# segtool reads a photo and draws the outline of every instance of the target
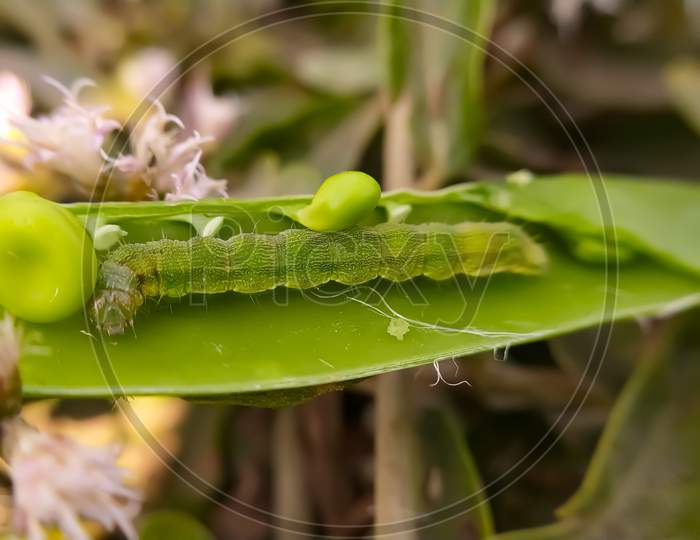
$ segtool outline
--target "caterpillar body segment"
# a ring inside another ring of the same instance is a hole
[[[211,237],[197,237],[184,241],[166,239],[144,243],[128,244],[115,249],[101,265],[97,291],[92,302],[92,318],[100,329],[110,334],[122,333],[147,297],[181,297],[191,293],[209,294],[227,292],[256,293],[282,286],[300,289],[308,289],[333,281],[348,285],[360,284],[379,277],[393,281],[403,281],[420,276],[442,281],[455,275],[482,276],[504,272],[531,274],[541,272],[546,263],[546,252],[518,226],[508,223],[463,222],[458,224],[386,224],[353,228],[337,232],[316,232],[306,229],[290,229],[277,234],[242,233],[225,240]]]

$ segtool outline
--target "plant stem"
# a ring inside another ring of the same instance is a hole
[[[410,521],[396,527],[403,532],[396,534],[392,534],[392,538],[400,540],[412,540],[419,537],[409,524],[416,512],[417,504],[417,487],[415,449],[414,415],[408,387],[410,380],[408,371],[400,370],[378,377],[376,391],[375,491],[375,528],[397,521]]]
[[[383,154],[383,161],[384,165],[383,176],[384,187],[388,190],[412,187],[415,166],[413,156],[412,133],[410,123],[410,118],[412,107],[412,98],[409,90],[404,90],[398,98],[389,104],[385,116],[385,128]]]
[[[399,540],[416,540],[417,534],[410,522],[417,510],[417,469],[415,465],[415,431],[413,407],[407,372],[402,369],[377,377],[375,391],[375,534],[380,536],[382,525],[394,522],[405,522],[392,528],[392,538]],[[392,100],[392,88],[386,88],[387,103],[383,155],[383,185],[388,189],[407,188],[413,186],[415,170],[411,124],[412,97],[409,85],[404,85],[397,97]]]
[[[301,523],[295,523],[292,531],[289,527],[286,520],[310,521],[310,512],[308,494],[305,483],[303,450],[299,434],[296,409],[291,407],[278,410],[275,416],[273,430],[273,469],[274,511],[280,521],[280,528],[276,529],[274,535],[275,540],[297,540],[309,532],[309,526]]]

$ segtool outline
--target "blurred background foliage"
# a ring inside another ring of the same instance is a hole
[[[700,167],[700,2],[692,0],[411,1],[398,8],[362,3],[295,2],[290,0],[2,0],[0,10],[0,134],[6,136],[5,108],[48,111],[61,97],[40,79],[47,74],[65,83],[86,75],[98,82],[89,99],[110,105],[110,114],[132,129],[135,109],[148,97],[157,97],[192,130],[217,137],[204,158],[211,176],[228,178],[231,197],[250,197],[313,192],[327,174],[356,167],[384,180],[383,187],[436,188],[460,181],[497,180],[518,168],[540,173],[584,170],[594,165],[607,172],[697,180]],[[231,538],[249,540],[300,538],[300,533],[357,537],[371,534],[374,512],[374,420],[373,381],[367,381],[278,412],[253,407],[194,404],[168,398],[139,398],[129,402],[142,423],[161,444],[156,453],[117,408],[104,401],[44,401],[26,406],[25,415],[38,426],[72,434],[93,444],[119,438],[127,449],[123,458],[148,496],[143,538]],[[554,423],[585,370],[594,333],[586,332],[511,349],[506,355],[481,354],[441,366],[445,379],[472,385],[433,385],[436,371],[426,368],[413,371],[408,383],[418,409],[416,435],[422,453],[415,486],[428,510],[442,508],[477,492],[482,481],[492,499],[485,505],[409,537],[473,539],[555,521],[555,511],[580,485],[596,443],[624,383],[657,339],[674,340],[663,324],[642,321],[619,324],[597,381],[575,417]],[[0,193],[27,187],[64,202],[76,198],[59,181],[25,173],[5,150],[0,166]],[[597,163],[584,163],[563,129],[580,130]],[[593,538],[565,527],[532,538]],[[692,333],[683,340],[683,349],[697,356],[700,344]],[[623,435],[643,446],[645,436],[630,428]],[[317,524],[308,525],[272,518],[266,511]],[[616,538],[651,538],[625,528]],[[401,141],[397,150],[384,144],[390,134]],[[382,174],[389,161],[402,174]],[[683,445],[699,442],[684,431]],[[479,33],[484,39],[458,29],[455,23]],[[293,528],[297,533],[269,527],[270,523]],[[551,89],[542,99],[532,90]],[[189,55],[199,47],[211,55]],[[624,520],[640,519],[640,514],[625,514]],[[471,39],[460,41],[449,30]]]

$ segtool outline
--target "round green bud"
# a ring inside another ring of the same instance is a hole
[[[315,231],[324,232],[337,231],[353,226],[367,216],[377,206],[381,193],[381,189],[377,181],[367,174],[356,171],[347,171],[331,176],[324,181],[314,196],[310,204],[297,212],[296,218],[303,225]]]
[[[64,318],[80,310],[91,295],[95,286],[97,262],[92,242],[79,220],[69,211],[58,204],[44,199],[31,192],[13,192],[0,198],[0,304],[17,317],[33,322],[53,322]]]

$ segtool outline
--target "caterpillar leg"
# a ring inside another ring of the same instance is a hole
[[[144,298],[139,288],[136,278],[128,267],[106,262],[101,269],[98,288],[93,297],[91,304],[91,318],[99,330],[111,335],[124,333],[127,327],[132,325],[135,314],[144,302]]]

